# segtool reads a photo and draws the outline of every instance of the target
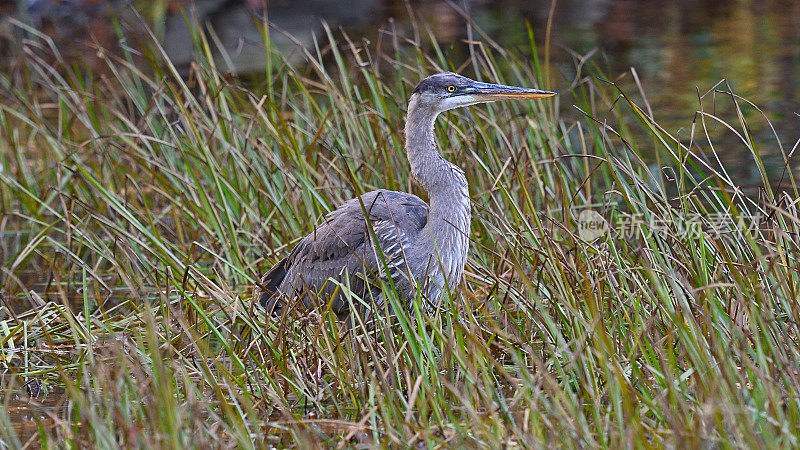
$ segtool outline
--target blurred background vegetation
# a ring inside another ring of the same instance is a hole
[[[196,55],[189,26],[198,25],[214,30],[211,48],[219,60],[218,69],[256,81],[263,79],[265,58],[259,21],[266,16],[272,26],[271,41],[290,61],[302,65],[304,58],[298,46],[312,46],[315,38],[326,41],[323,23],[346,32],[359,45],[389,39],[388,31],[412,36],[425,51],[432,49],[416,28],[416,19],[421,20],[437,40],[447,61],[467,61],[473,40],[492,39],[506,49],[527,51],[529,22],[539,43],[548,45],[547,77],[577,83],[586,76],[601,73],[633,94],[638,86],[628,69],[635,68],[656,120],[667,129],[685,139],[701,94],[705,108],[726,119],[734,116],[724,103],[717,109],[713,89],[723,78],[736,93],[762,107],[789,147],[800,137],[797,112],[800,108],[800,2],[781,0],[747,1],[682,0],[676,1],[656,0],[470,1],[326,0],[155,0],[151,1],[71,0],[4,0],[0,9],[4,21],[0,36],[0,57],[3,65],[13,64],[13,48],[21,36],[6,20],[13,17],[31,23],[52,38],[64,56],[99,72],[106,70],[95,49],[118,49],[117,30],[110,13],[120,20],[133,48],[143,39],[142,22],[150,26],[173,63],[185,74]],[[750,186],[760,183],[759,175],[742,152],[722,150],[719,155],[739,184]],[[771,130],[752,108],[743,108],[755,140],[764,144],[772,139]],[[782,160],[773,145],[761,148],[767,164],[779,179]],[[722,145],[734,138],[723,127],[711,130]],[[568,116],[574,112],[572,98],[560,102]],[[452,67],[456,70],[471,71],[470,67]],[[483,31],[477,36],[471,25]]]

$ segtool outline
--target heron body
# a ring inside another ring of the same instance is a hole
[[[463,170],[442,157],[437,150],[434,135],[434,124],[437,116],[444,111],[474,104],[504,99],[548,97],[555,94],[547,91],[483,83],[452,73],[441,73],[424,78],[414,90],[409,101],[405,129],[406,139],[405,148],[412,175],[429,195],[429,205],[413,194],[380,189],[348,201],[326,216],[323,222],[297,244],[288,256],[266,273],[255,289],[254,297],[273,314],[280,311],[285,300],[295,298],[300,300],[306,308],[330,303],[331,309],[339,315],[346,314],[351,303],[343,291],[348,290],[369,304],[384,308],[383,295],[377,278],[391,281],[401,294],[404,305],[409,305],[421,293],[429,306],[437,305],[446,291],[452,290],[461,279],[469,248],[470,206],[467,181]]]

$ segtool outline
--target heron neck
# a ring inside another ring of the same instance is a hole
[[[443,158],[437,150],[434,134],[434,125],[438,112],[427,110],[419,107],[413,99],[410,104],[405,128],[406,136],[406,151],[412,174],[428,193],[431,212],[430,217],[440,217],[452,223],[457,222],[460,228],[469,227],[469,201],[467,181],[463,171],[457,166]]]

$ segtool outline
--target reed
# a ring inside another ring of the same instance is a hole
[[[153,40],[138,55],[103,53],[107,67],[103,76],[75,69],[47,38],[30,29],[17,63],[0,74],[0,203],[2,318],[0,322],[4,445],[179,447],[351,446],[588,447],[797,447],[800,434],[797,238],[800,225],[796,186],[787,169],[779,192],[761,159],[766,150],[790,159],[779,138],[756,141],[741,110],[754,108],[721,85],[717,101],[734,114],[727,118],[699,109],[681,139],[654,120],[643,92],[630,97],[616,85],[591,77],[573,85],[547,72],[534,39],[524,54],[487,41],[473,49],[467,75],[490,81],[561,91],[555,101],[496,104],[443,115],[438,130],[442,150],[466,170],[473,204],[472,243],[464,283],[435,313],[415,310],[381,322],[374,334],[338,323],[329,311],[291,313],[281,321],[266,317],[250,300],[252,282],[311,230],[320,216],[354,195],[379,187],[421,193],[411,179],[401,144],[405,103],[416,82],[427,74],[459,67],[460,61],[448,61],[431,33],[415,41],[390,32],[380,48],[329,30],[324,44],[303,50],[305,64],[289,64],[264,35],[266,72],[247,81],[222,75],[210,58],[212,44],[197,36],[198,64],[182,77]],[[743,189],[718,163],[714,138],[723,130],[737,138],[726,145],[746,148],[765,183],[758,191]],[[579,232],[591,217],[610,221],[608,232],[591,241]],[[560,102],[575,103],[579,118],[562,116]]]

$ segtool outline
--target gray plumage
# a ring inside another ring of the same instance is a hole
[[[254,290],[254,297],[272,313],[280,312],[283,302],[296,298],[307,308],[330,303],[332,310],[341,315],[347,313],[350,303],[341,291],[347,287],[368,305],[377,307],[379,314],[383,309],[383,295],[375,277],[392,280],[407,306],[421,293],[429,307],[437,305],[445,291],[454,289],[462,275],[469,245],[470,209],[467,180],[462,170],[442,157],[437,150],[434,137],[434,121],[442,111],[473,104],[510,98],[538,98],[550,96],[553,92],[482,83],[451,73],[442,73],[425,78],[412,92],[407,113],[405,148],[413,176],[428,193],[430,206],[413,194],[378,189],[348,201],[326,216],[323,222],[310,234],[301,240],[288,256],[266,273]],[[373,238],[368,223],[374,232]]]

